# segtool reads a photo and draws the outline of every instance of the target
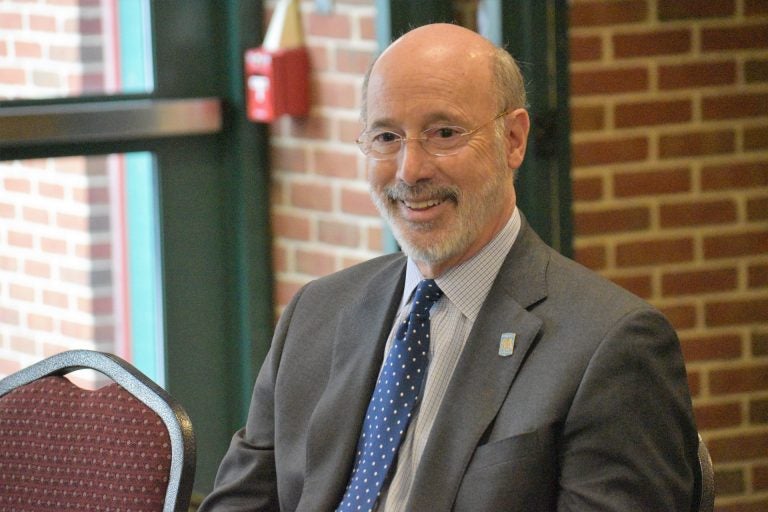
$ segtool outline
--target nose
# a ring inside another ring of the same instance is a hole
[[[401,181],[409,185],[413,185],[420,181],[431,178],[434,173],[433,157],[426,152],[422,145],[422,140],[415,138],[403,140],[402,147],[397,158],[397,178]]]

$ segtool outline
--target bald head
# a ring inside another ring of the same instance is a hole
[[[463,84],[471,88],[468,93],[474,96],[480,95],[493,103],[495,111],[504,111],[522,107],[526,104],[524,84],[519,68],[510,54],[474,31],[452,24],[439,23],[417,27],[394,41],[375,61],[369,69],[364,81],[361,119],[366,123],[371,80],[391,80],[393,76],[402,76],[414,82],[428,78],[451,81],[459,87]],[[480,89],[475,88],[477,83],[483,84]]]

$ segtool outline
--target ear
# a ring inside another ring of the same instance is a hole
[[[521,166],[524,158],[527,145],[527,140],[530,128],[530,120],[528,112],[522,107],[511,112],[505,116],[505,137],[507,145],[507,161],[510,169],[515,170]]]

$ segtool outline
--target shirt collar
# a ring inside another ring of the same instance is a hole
[[[435,280],[446,296],[471,321],[475,320],[484,301],[487,296],[503,262],[518,235],[521,228],[521,217],[519,211],[516,206],[507,223],[492,240],[470,259],[448,270]],[[414,290],[423,277],[413,260],[409,257],[407,262],[404,291],[401,303],[401,308],[407,304]]]

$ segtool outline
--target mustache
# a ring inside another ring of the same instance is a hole
[[[461,191],[457,186],[441,185],[426,182],[417,184],[412,186],[402,182],[398,182],[384,187],[383,191],[387,198],[392,201],[415,201],[427,199],[437,199],[443,201],[450,200],[457,203],[461,195]]]

